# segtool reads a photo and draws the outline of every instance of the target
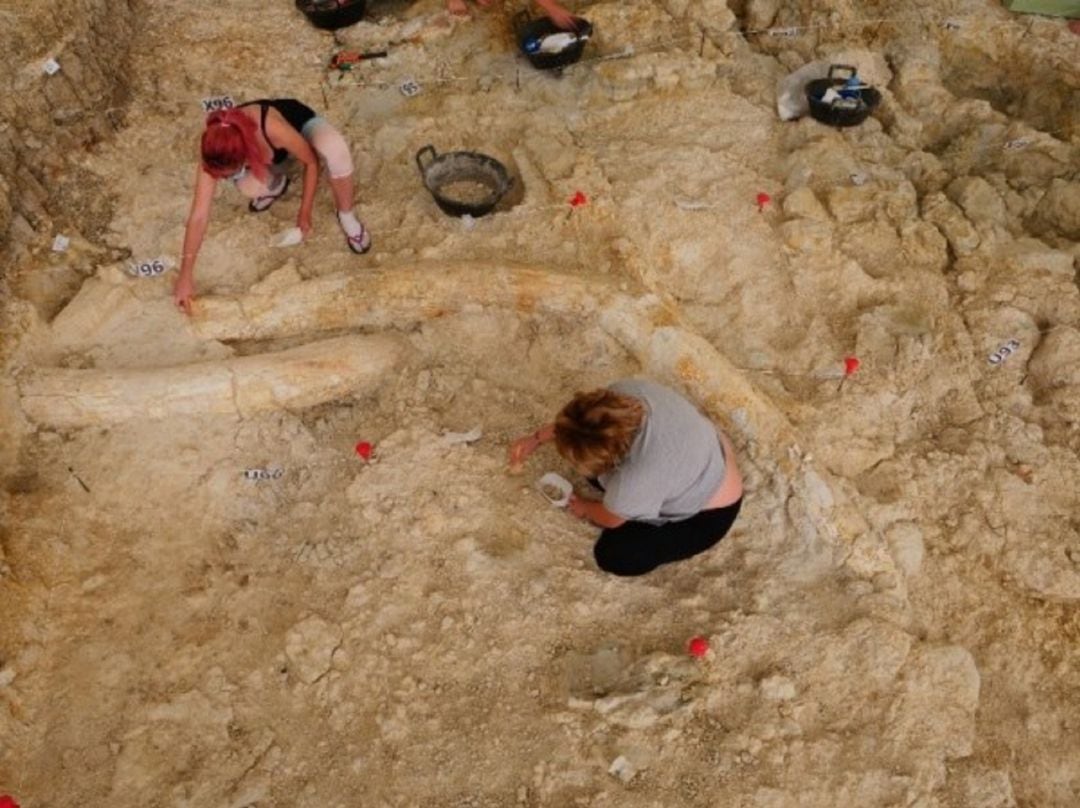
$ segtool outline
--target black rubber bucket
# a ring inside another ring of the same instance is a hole
[[[362,18],[366,9],[366,0],[295,0],[296,7],[307,16],[316,27],[327,30],[333,30],[354,24]]]
[[[555,53],[530,53],[526,48],[526,43],[535,38],[542,38],[552,34],[565,32],[547,17],[532,19],[526,10],[516,13],[513,19],[516,38],[521,51],[535,68],[542,70],[557,70],[579,61],[593,31],[593,24],[582,18],[575,18],[575,33],[581,38],[563,50]]]
[[[438,206],[448,215],[480,217],[491,212],[514,183],[504,165],[490,156],[470,151],[460,151],[438,154],[432,145],[428,145],[417,151],[416,160],[425,187],[429,190]]]
[[[848,79],[857,75],[856,67],[845,65],[830,65],[828,78],[810,81],[806,86],[805,90],[811,116],[820,122],[835,127],[847,127],[861,124],[880,103],[881,95],[875,88],[867,87],[859,91],[855,105],[843,106],[823,101],[822,98],[828,89],[840,89]]]

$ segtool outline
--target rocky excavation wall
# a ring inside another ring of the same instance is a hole
[[[6,84],[0,99],[0,206],[0,265],[9,266],[25,257],[28,250],[44,248],[52,239],[54,221],[88,228],[104,224],[102,194],[79,185],[93,182],[77,169],[79,155],[112,136],[122,119],[129,96],[129,51],[138,24],[140,3],[129,0],[73,0],[60,5],[40,3],[7,4],[0,12],[0,65]],[[61,66],[59,72],[46,76],[43,65],[51,57]]]

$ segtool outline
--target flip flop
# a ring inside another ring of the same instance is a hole
[[[262,212],[268,209],[287,191],[291,179],[286,175],[281,188],[277,193],[258,196],[253,199],[249,202],[249,211],[255,213]]]
[[[360,255],[367,253],[371,249],[372,243],[370,235],[366,228],[361,223],[361,229],[359,233],[353,236],[347,236],[347,243],[350,250],[354,253]]]

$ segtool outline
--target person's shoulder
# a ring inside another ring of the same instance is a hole
[[[648,401],[652,400],[661,401],[671,401],[677,399],[685,400],[684,396],[674,389],[657,381],[647,378],[635,377],[617,381],[608,387],[614,391],[639,398]]]
[[[646,378],[636,377],[631,377],[618,380],[608,385],[608,389],[616,392],[631,395],[635,395],[642,392],[647,392],[662,387],[656,383]]]

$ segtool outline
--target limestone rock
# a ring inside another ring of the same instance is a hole
[[[333,654],[342,642],[343,632],[340,625],[330,623],[317,616],[310,616],[292,627],[287,634],[285,651],[290,663],[290,668],[304,684],[313,684],[330,670]]]
[[[944,272],[948,266],[949,260],[946,239],[936,227],[924,221],[918,220],[903,224],[900,231],[902,253],[908,267],[923,269],[935,272]]]
[[[828,209],[837,221],[847,224],[874,219],[880,213],[893,224],[898,226],[917,215],[917,194],[913,185],[905,179],[892,188],[877,182],[869,182],[863,185],[843,185],[831,188],[828,193],[827,200]]]
[[[1066,386],[1080,387],[1080,330],[1065,327],[1051,331],[1044,336],[1034,351],[1028,366],[1031,381],[1038,389],[1047,390]]]
[[[975,228],[964,215],[962,211],[942,193],[933,193],[923,200],[923,216],[925,220],[937,226],[943,233],[953,251],[960,256],[974,251],[980,244],[980,236]]]
[[[798,219],[785,222],[780,226],[780,232],[786,246],[803,253],[822,254],[829,252],[832,248],[833,242],[833,234],[831,226],[825,223],[808,219]]]
[[[892,259],[900,252],[901,246],[899,235],[893,226],[883,221],[876,220],[845,228],[842,232],[841,250],[857,261],[864,271],[872,277],[879,278],[895,270],[897,266]]]
[[[1039,240],[1031,238],[1018,238],[1009,244],[1003,255],[1007,267],[1017,273],[1032,274],[1048,273],[1072,280],[1075,274],[1074,266],[1075,260],[1068,252],[1051,248]]]
[[[967,650],[957,646],[915,649],[904,668],[902,682],[898,694],[890,708],[889,744],[907,754],[915,749],[920,756],[952,758],[964,757],[971,754],[975,725],[975,712],[979,701],[980,677],[973,658]]]
[[[1009,774],[1002,770],[981,770],[969,773],[963,777],[963,785],[964,805],[968,808],[1016,808],[1017,804],[1014,796]]]
[[[1080,240],[1080,182],[1067,182],[1061,179],[1054,179],[1046,193],[1037,205],[1033,218],[1034,223],[1045,229],[1052,229],[1067,239]]]
[[[1036,536],[1025,536],[1024,541],[1007,544],[1003,559],[1004,565],[1023,586],[1045,599],[1070,602],[1080,600],[1080,533],[1075,526],[1062,519],[1056,519],[1041,528]],[[1027,487],[1020,480],[1016,480],[1016,485]]]
[[[637,773],[636,767],[625,756],[621,755],[614,759],[608,770],[609,774],[616,777],[624,783],[628,783],[634,778]]]
[[[963,209],[966,216],[978,226],[1005,226],[1007,217],[1005,204],[999,192],[982,177],[960,177],[949,184],[946,190],[948,197]]]
[[[785,701],[793,699],[796,694],[796,686],[789,678],[779,675],[775,675],[766,678],[761,681],[760,686],[762,696],[767,699],[773,701]]]
[[[780,6],[779,0],[748,0],[745,9],[745,25],[751,29],[765,29],[772,25]]]
[[[830,189],[827,199],[828,208],[832,215],[837,221],[846,224],[867,220],[872,217],[876,208],[877,193],[874,185],[868,184],[863,186],[841,186]]]
[[[886,532],[886,537],[890,552],[898,568],[908,577],[916,575],[920,570],[924,554],[924,544],[922,532],[913,522],[901,522],[890,526]]]
[[[799,217],[820,222],[830,222],[830,216],[811,188],[804,186],[787,193],[783,201],[783,209],[786,216],[793,218]]]

